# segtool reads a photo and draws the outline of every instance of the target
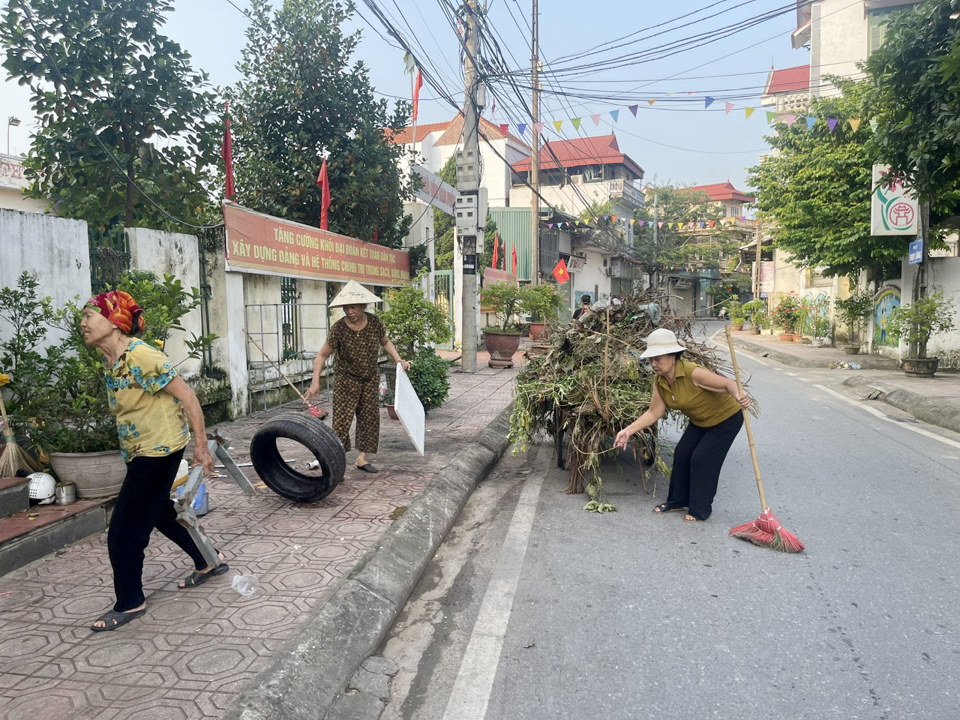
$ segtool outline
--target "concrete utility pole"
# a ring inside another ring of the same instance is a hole
[[[540,281],[539,197],[539,133],[537,127],[539,120],[539,86],[538,73],[539,69],[538,48],[538,0],[532,0],[532,63],[531,67],[532,85],[532,147],[530,183],[532,187],[531,208],[531,246],[532,264],[531,281],[533,285],[538,285]]]
[[[462,362],[462,371],[468,373],[477,372],[477,330],[476,323],[477,301],[477,237],[481,231],[479,179],[479,111],[477,102],[476,69],[474,62],[478,46],[477,9],[476,0],[467,0],[464,4],[465,83],[463,149],[457,153],[457,183],[460,194],[457,201],[456,216],[456,233],[461,244],[462,262],[461,334]]]

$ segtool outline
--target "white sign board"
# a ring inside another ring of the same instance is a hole
[[[425,433],[425,414],[424,409],[409,379],[403,369],[402,365],[398,362],[396,372],[396,383],[394,401],[394,408],[406,432],[420,455],[424,455]]]
[[[440,177],[419,165],[413,165],[413,170],[422,178],[423,186],[415,192],[415,197],[451,216],[454,216],[454,207],[459,193],[455,188],[443,181]]]
[[[918,201],[911,191],[898,180],[887,181],[888,165],[874,165],[872,173],[871,216],[871,234],[877,236],[906,235],[916,235],[918,231],[919,213]]]

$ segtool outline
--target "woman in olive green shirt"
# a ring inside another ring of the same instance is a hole
[[[675,449],[667,501],[653,509],[656,514],[687,508],[686,521],[706,520],[710,516],[724,459],[743,423],[742,409],[750,408],[750,397],[746,394],[739,394],[735,380],[721,376],[681,357],[685,349],[670,330],[662,328],[652,331],[647,338],[647,347],[640,357],[649,358],[656,376],[650,406],[639,418],[618,433],[614,446],[625,450],[632,435],[654,424],[670,409],[684,413],[690,420]]]

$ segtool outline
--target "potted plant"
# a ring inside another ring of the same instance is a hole
[[[736,296],[730,296],[723,304],[727,311],[731,324],[732,329],[736,331],[742,330],[744,323],[745,317],[742,304]]]
[[[513,366],[513,355],[519,347],[520,339],[520,331],[517,316],[523,309],[521,291],[518,285],[507,282],[498,282],[483,286],[480,292],[481,307],[488,310],[495,315],[498,325],[483,328],[484,345],[490,355],[489,366],[495,368],[508,368]]]
[[[756,319],[759,315],[766,313],[766,304],[763,300],[758,298],[743,304],[742,309],[745,319],[750,322],[751,327],[753,334],[759,334],[761,328]]]
[[[530,285],[520,288],[521,308],[531,314],[530,337],[536,342],[548,324],[555,324],[559,316],[559,312],[563,305],[563,301],[552,282],[539,285]]]
[[[395,409],[394,400],[394,392],[388,391],[384,396],[384,407],[386,408],[388,416],[392,419],[397,420],[399,419]]]
[[[772,322],[782,328],[780,335],[780,340],[785,341],[793,341],[800,319],[801,304],[799,299],[795,293],[788,293],[780,297],[771,316]]]
[[[830,320],[827,313],[828,303],[826,296],[821,296],[815,299],[805,297],[802,302],[802,308],[803,326],[808,334],[812,337],[811,344],[816,347],[821,347],[829,343],[828,338],[831,328]]]
[[[906,374],[922,377],[932,377],[938,368],[939,357],[927,358],[927,346],[930,338],[934,335],[952,330],[954,326],[955,307],[952,300],[945,298],[941,291],[931,295],[920,298],[909,304],[894,309],[888,324],[888,330],[893,337],[907,344],[907,356],[901,359],[901,368]]]
[[[866,320],[873,307],[873,299],[872,294],[866,291],[852,293],[849,297],[835,301],[834,306],[836,316],[839,321],[847,326],[847,342],[843,347],[844,353],[854,355],[859,353]]]

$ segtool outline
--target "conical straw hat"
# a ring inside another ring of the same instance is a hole
[[[336,307],[355,304],[366,304],[382,302],[381,299],[354,280],[350,280],[346,285],[329,304],[329,307]]]

